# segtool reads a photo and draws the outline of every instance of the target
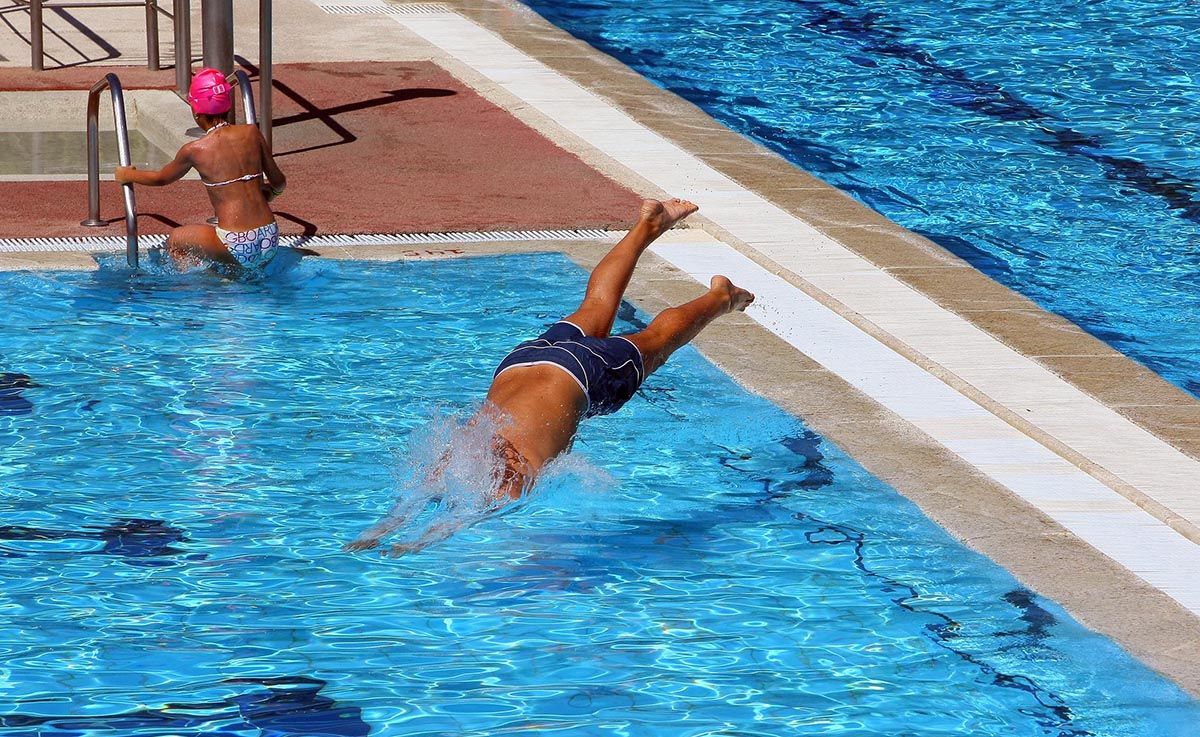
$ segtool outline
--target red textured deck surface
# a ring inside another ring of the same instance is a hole
[[[636,212],[638,198],[469,89],[446,71],[429,62],[371,63],[282,64],[275,69],[275,148],[278,162],[289,178],[289,189],[275,204],[284,233],[439,232],[446,231],[627,226]],[[86,182],[0,182],[0,237],[124,234],[120,223],[100,230],[77,225],[86,214]],[[164,232],[175,223],[200,222],[212,214],[200,182],[185,180],[164,188],[136,188],[142,233]],[[0,89],[86,89],[108,69],[94,68],[39,74],[0,72]],[[171,87],[171,72],[118,69],[125,87]],[[118,188],[108,181],[101,186],[102,217],[121,223],[122,213]]]

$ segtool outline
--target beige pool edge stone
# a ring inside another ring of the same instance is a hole
[[[66,131],[83,133],[86,129],[86,108],[89,92],[82,90],[42,90],[38,91],[0,91],[0,110],[4,111],[0,124],[0,132],[29,132]],[[125,108],[129,130],[140,132],[150,143],[169,158],[182,146],[193,139],[185,133],[196,126],[190,111],[172,91],[136,89],[124,91]],[[0,175],[0,181],[76,181],[88,179],[85,172],[61,175]],[[111,102],[108,93],[101,94],[98,130],[109,134],[114,128]],[[184,178],[199,180],[199,174],[190,170]]]
[[[743,315],[734,315],[715,322],[692,343],[737,383],[803,419],[806,425],[844,451],[864,468],[918,505],[924,513],[962,542],[1007,569],[1020,583],[1060,604],[1085,626],[1118,642],[1134,656],[1200,698],[1200,618],[987,477],[953,453]],[[632,282],[627,297],[651,314],[697,296],[700,286],[650,253]],[[590,268],[599,260],[596,252],[565,251],[583,266]]]

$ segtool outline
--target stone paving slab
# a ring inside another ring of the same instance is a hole
[[[427,59],[428,48],[399,29],[380,25],[378,15],[331,15],[309,0],[273,0],[274,56],[276,63],[336,61],[394,61]],[[56,75],[90,71],[112,65],[145,69],[147,53],[144,12],[137,8],[71,8],[45,13],[46,81],[34,80],[29,84],[53,84]],[[30,69],[29,18],[27,10],[5,13],[6,24],[0,24],[0,89],[8,69],[20,74]],[[252,63],[258,62],[258,2],[234,1],[235,53]],[[160,63],[166,71],[167,86],[173,86],[174,44],[170,2],[160,0],[159,35]],[[200,0],[191,0],[192,60],[197,66],[202,56]]]

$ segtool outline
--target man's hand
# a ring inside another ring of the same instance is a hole
[[[372,549],[379,545],[379,538],[364,535],[345,545],[341,548],[345,552],[355,552]]]

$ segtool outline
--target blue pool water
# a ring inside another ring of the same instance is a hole
[[[0,416],[0,735],[83,735],[499,735],[531,732],[579,735],[1067,735],[1191,737],[1200,705],[946,535],[910,504],[785,412],[742,390],[691,349],[684,349],[620,414],[586,423],[570,461],[517,510],[485,521],[420,554],[396,559],[342,553],[339,547],[386,511],[433,418],[470,411],[508,347],[571,309],[586,275],[558,254],[415,263],[306,263],[280,281],[247,285],[203,276],[131,276],[118,271],[0,274],[8,321],[0,336],[0,370],[20,404]],[[631,329],[641,317],[627,309],[618,328]]]
[[[651,4],[631,0],[527,0],[543,16],[697,104],[732,128],[764,144],[908,228],[924,234],[1051,311],[1057,312],[1191,392],[1200,396],[1200,247],[1200,81],[1194,70],[1200,47],[1200,18],[1189,5],[1133,0],[1116,2],[968,0],[951,4],[937,0],[692,0]]]

